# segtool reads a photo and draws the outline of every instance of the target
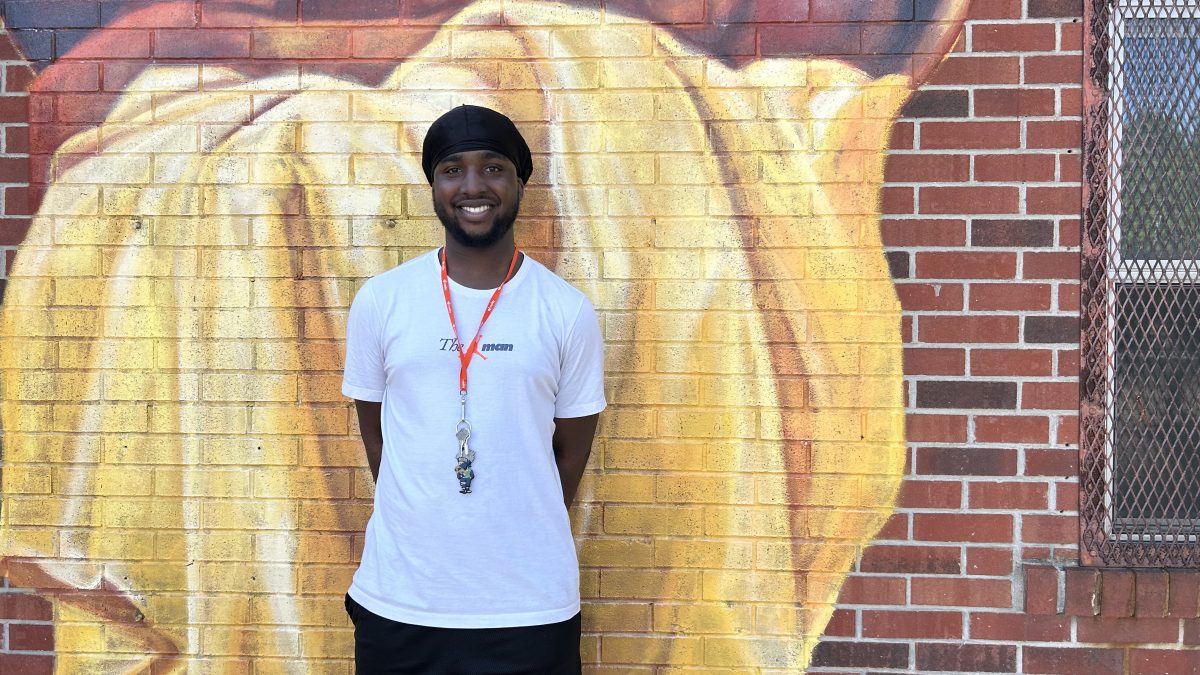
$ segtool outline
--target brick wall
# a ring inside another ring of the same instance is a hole
[[[734,127],[775,123],[788,87],[741,99],[735,86],[707,115],[710,133],[677,121],[691,108],[652,78],[604,93],[663,47],[645,26],[585,26],[565,7],[482,76],[492,87],[521,91],[534,76],[526,55],[560,32],[591,50],[556,115],[568,114],[572,147],[590,156],[584,182],[565,169],[536,173],[522,241],[593,294],[609,341],[612,403],[576,520],[583,540],[586,660],[611,673],[787,672],[807,655],[806,630],[823,636],[813,652],[810,672],[1200,673],[1200,574],[1078,568],[1077,409],[1082,7],[1062,0],[973,0],[954,52],[909,102],[890,131],[880,207],[869,194],[821,214],[802,181],[788,180],[769,138],[737,137]],[[97,365],[101,380],[45,379],[18,396],[38,433],[6,436],[6,451],[73,436],[95,442],[79,466],[44,458],[45,472],[5,470],[8,490],[23,499],[25,518],[56,531],[88,520],[54,520],[71,476],[111,461],[96,481],[123,484],[99,513],[113,529],[163,529],[103,554],[128,561],[137,604],[153,618],[184,612],[172,571],[195,563],[210,580],[200,606],[232,596],[223,619],[169,634],[206,668],[240,668],[251,653],[265,669],[308,657],[329,672],[348,672],[346,623],[333,600],[355,562],[369,493],[349,410],[337,392],[336,325],[360,279],[437,243],[437,229],[421,206],[371,212],[353,210],[403,180],[367,153],[324,175],[331,201],[348,206],[318,222],[295,194],[264,179],[269,165],[232,156],[211,171],[205,194],[269,185],[218,218],[225,240],[187,226],[189,215],[129,209],[122,196],[132,166],[114,151],[109,175],[95,175],[96,205],[110,220],[72,234],[70,218],[49,236],[77,236],[111,256],[128,225],[170,248],[174,275],[189,259],[216,312],[203,331],[229,331],[216,367],[196,350],[171,382],[212,406],[187,429],[176,458],[163,459],[150,408],[170,405],[144,377],[133,396],[115,376],[141,367],[120,342],[163,338],[132,328],[100,345],[127,360]],[[391,15],[338,17],[298,29],[285,19],[199,13],[192,2],[23,1],[3,3],[29,60],[60,60],[37,81],[32,114],[26,104],[33,72],[15,49],[3,52],[0,243],[9,266],[41,195],[28,176],[63,178],[74,158],[51,158],[62,140],[98,126],[148,61],[186,67],[124,102],[135,110],[168,104],[169,88],[220,87],[211,66],[232,65],[255,76],[327,86],[331,72],[373,82],[425,42],[444,14],[417,20],[401,31]],[[758,2],[754,17],[725,29],[751,38],[720,43],[729,56],[788,53],[798,41],[878,75],[907,53],[875,54],[873,38],[948,4],[922,0],[876,3],[880,22],[843,23],[844,2]],[[113,611],[108,646],[59,587],[41,596],[9,583],[20,576],[10,563],[0,593],[0,673],[38,673],[95,665],[113,642],[143,619]],[[814,337],[844,316],[866,317],[826,340],[849,342],[857,370],[837,382],[803,381],[806,354],[792,348],[797,325]],[[368,139],[382,127],[348,95],[329,97],[295,141],[337,152],[340,129],[359,126]],[[721,320],[740,311],[794,330],[787,341],[763,327],[775,360],[767,372],[710,356],[704,344],[752,354],[755,347]],[[56,387],[129,413],[91,437],[58,420]],[[802,261],[797,277],[851,282],[798,300],[759,275],[778,250]],[[729,160],[721,186],[696,162],[669,163],[670,153],[696,151],[725,133],[762,157]],[[722,199],[727,186],[739,199],[718,214],[751,232],[761,255],[738,256],[746,240],[700,226],[694,203]],[[872,146],[862,130],[842,141],[856,151],[827,184],[871,185]],[[201,544],[176,537],[182,495],[216,499],[232,515],[204,512]],[[270,624],[272,591],[250,574],[273,573],[306,604],[290,625]],[[187,302],[163,307],[160,272],[120,287],[134,305],[185,317]],[[865,344],[898,321],[904,368],[901,393],[879,383],[900,370]],[[908,446],[894,515],[889,494],[901,477],[884,461],[890,417],[903,415]],[[147,12],[75,61],[62,59],[127,5]],[[538,96],[500,98],[541,143],[550,114]],[[632,233],[610,252],[579,234],[599,215]],[[272,437],[259,416],[313,423],[293,409],[321,411],[317,430]],[[435,59],[492,57],[468,26]],[[580,229],[559,229],[545,186],[572,194]],[[94,358],[70,338],[45,369],[79,371]],[[76,270],[54,293],[84,299],[102,275]],[[190,121],[201,140],[243,114],[232,107]],[[751,186],[768,181],[780,208],[806,213],[801,226],[772,214]],[[885,86],[856,119],[867,128],[887,121]],[[279,512],[307,520],[303,541],[264,523]],[[145,169],[168,172],[181,136],[170,136]],[[720,2],[671,8],[678,20],[699,24]],[[903,314],[889,315],[890,283],[869,262],[884,253]],[[862,222],[863,239],[837,240],[834,214]],[[843,554],[851,569],[826,627],[821,593],[837,594]],[[258,84],[243,101],[256,114],[280,103]],[[201,487],[179,487],[190,463],[212,470]],[[421,95],[444,107],[457,99],[430,79]],[[323,2],[289,3],[293,24]],[[607,189],[604,212],[587,210],[593,192]],[[620,164],[623,153],[653,153],[646,164]],[[934,56],[917,40],[912,70]],[[94,256],[93,270],[112,270],[112,257]],[[623,299],[640,293],[654,302],[632,308]],[[879,212],[883,252],[870,242]],[[238,333],[257,321],[275,333]],[[403,197],[415,205],[424,190],[417,184]],[[29,116],[38,130],[30,163]],[[720,279],[701,287],[696,270]]]
[[[884,195],[884,238],[905,316],[909,456],[900,508],[873,546],[865,551],[841,595],[839,609],[816,654],[814,672],[964,672],[1179,674],[1200,672],[1200,610],[1197,606],[1197,575],[1187,571],[1094,570],[1078,567],[1078,375],[1083,2],[1056,0],[975,1],[957,49],[908,105],[893,134]]]

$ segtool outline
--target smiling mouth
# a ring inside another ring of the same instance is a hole
[[[489,205],[483,205],[479,206],[463,206],[459,207],[464,211],[471,214],[476,215],[482,214],[488,211],[492,207]]]

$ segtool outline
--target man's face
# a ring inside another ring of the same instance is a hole
[[[516,166],[505,156],[488,150],[470,150],[450,155],[436,165],[433,174],[432,195],[434,210],[450,237],[462,246],[479,248],[491,246],[502,239],[511,229],[517,217],[524,186],[517,174]]]

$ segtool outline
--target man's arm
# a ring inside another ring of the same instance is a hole
[[[355,399],[355,404],[361,436],[365,447],[367,459],[373,480],[377,481],[381,460],[383,445],[381,418],[381,403]]]
[[[555,418],[555,429],[552,439],[552,445],[563,491],[564,503],[569,507],[573,501],[589,457],[598,422],[598,413],[588,416],[572,418]]]

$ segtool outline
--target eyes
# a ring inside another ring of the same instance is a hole
[[[442,173],[448,176],[458,176],[464,173],[464,168],[460,165],[451,163],[446,165],[442,170]],[[501,174],[505,171],[505,167],[500,164],[494,164],[490,163],[482,167],[482,173],[490,175],[497,175]]]

